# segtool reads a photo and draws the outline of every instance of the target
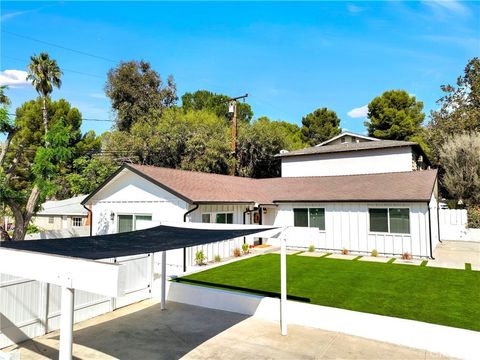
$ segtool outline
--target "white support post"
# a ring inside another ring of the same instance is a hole
[[[73,336],[73,328],[74,306],[74,289],[62,285],[61,302],[61,326],[60,339],[59,356],[59,360],[72,360]]]
[[[161,270],[161,310],[165,310],[166,308],[166,251],[162,251]]]
[[[287,335],[287,321],[286,317],[287,295],[287,277],[286,254],[286,238],[281,238],[281,257],[280,261],[281,281],[281,288],[280,311],[280,317],[281,333],[283,336]]]

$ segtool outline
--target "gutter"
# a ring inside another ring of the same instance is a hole
[[[433,257],[432,240],[431,220],[431,213],[430,209],[429,202],[427,202],[428,214],[429,228],[429,232],[430,250],[430,258],[434,260],[436,259]]]
[[[89,235],[92,236],[92,232],[93,218],[93,213],[91,209],[87,208],[85,204],[82,203],[81,205],[86,209],[89,214],[90,218],[89,231]]]
[[[183,222],[185,223],[189,214],[193,212],[199,208],[199,204],[195,204],[197,205],[193,208],[184,213],[183,218]],[[183,250],[183,272],[186,272],[186,247],[184,247]]]

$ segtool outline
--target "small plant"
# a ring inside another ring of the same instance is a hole
[[[221,259],[220,254],[219,256],[218,254],[214,256],[214,262],[219,263],[217,262],[221,262]]]
[[[233,256],[236,257],[240,257],[241,255],[241,249],[237,247],[238,248],[234,248],[233,251]]]
[[[243,244],[242,245],[242,250],[244,255],[248,254],[249,252],[249,245],[245,243]]]
[[[374,248],[371,252],[371,256],[373,257],[377,257],[378,255],[378,251],[375,249]]]
[[[346,255],[350,254],[349,253],[349,250],[345,248],[344,247],[341,251],[341,254]]]
[[[309,252],[314,252],[315,250],[315,246],[312,244],[311,244],[308,249]]]
[[[204,265],[206,259],[204,254],[203,250],[200,250],[196,252],[195,257],[195,261],[197,265]]]
[[[404,252],[401,257],[402,260],[412,260],[413,257],[412,256],[409,252]]]

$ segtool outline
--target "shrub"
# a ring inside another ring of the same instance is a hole
[[[467,209],[468,224],[468,228],[480,228],[480,206],[472,206]]]
[[[197,265],[204,265],[205,260],[206,260],[203,250],[200,250],[196,252],[195,257],[195,261]]]
[[[314,252],[315,250],[315,246],[312,244],[311,244],[308,249],[309,252]]]
[[[241,255],[241,249],[239,248],[234,248],[233,251],[233,256],[236,257],[240,257]]]
[[[40,232],[40,227],[39,229],[36,225],[32,224],[28,224],[26,232],[27,235],[32,234]]]
[[[402,260],[412,260],[412,255],[408,252],[404,252],[401,257]]]
[[[378,251],[375,249],[374,248],[371,252],[371,256],[373,257],[377,257],[378,255]]]
[[[346,255],[350,254],[349,253],[349,250],[345,248],[344,247],[341,251],[341,254]]]
[[[242,246],[243,255],[244,253],[245,255],[249,253],[249,245],[245,243]]]
[[[214,262],[221,262],[221,258],[220,255],[215,255],[214,258]]]

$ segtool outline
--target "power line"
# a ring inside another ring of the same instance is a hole
[[[75,49],[67,47],[53,43],[45,41],[28,36],[23,35],[5,30],[2,29],[1,32],[7,34],[32,41],[42,43],[50,46],[59,48],[68,51],[98,59],[114,63],[118,63],[119,61],[101,56]]]
[[[82,121],[88,121],[105,122],[115,122],[115,120],[111,119],[105,119],[89,118],[83,118],[82,116]],[[12,113],[7,113],[7,115],[14,116],[16,116],[16,114]]]

